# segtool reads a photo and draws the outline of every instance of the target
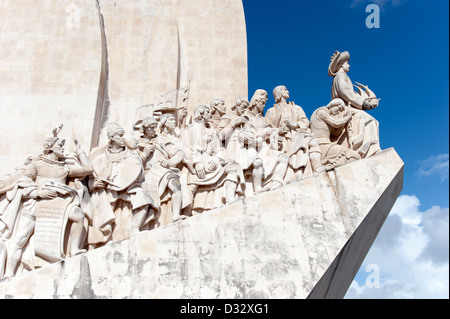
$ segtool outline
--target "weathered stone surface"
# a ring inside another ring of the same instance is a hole
[[[135,110],[141,106],[155,103],[156,97],[168,91],[190,86],[189,106],[188,111],[192,112],[197,104],[208,104],[213,98],[220,97],[230,104],[234,98],[247,95],[247,44],[244,12],[241,0],[188,1],[174,0],[165,1],[147,0],[132,1],[122,0],[116,1],[98,0],[103,22],[104,44],[107,49],[107,94],[104,98],[102,117],[102,132],[96,138],[104,139],[105,121],[121,123],[127,132],[132,131]]]
[[[35,1],[16,0],[12,1],[0,1],[0,112],[5,119],[0,128],[1,143],[0,148],[0,177],[22,165],[27,157],[40,154],[42,142],[50,129],[62,122],[65,126],[64,137],[71,142],[76,137],[87,151],[101,143],[108,122],[117,122],[123,125],[127,133],[131,133],[136,109],[141,106],[155,103],[156,97],[169,91],[190,85],[189,111],[199,104],[208,104],[213,98],[220,97],[229,105],[234,98],[247,95],[247,49],[244,11],[241,0],[210,0],[182,1],[178,0],[106,1],[39,0]]]
[[[338,298],[343,296],[401,190],[403,177],[403,163],[393,148],[372,157],[338,167],[333,171],[292,183],[273,191],[260,194],[234,203],[149,232],[142,232],[130,238],[34,271],[27,274],[0,282],[0,296],[15,298],[308,298]]]
[[[41,152],[43,142],[54,126],[64,122],[64,137],[69,141],[67,149],[71,148],[73,138],[77,138],[84,147],[89,149],[93,130],[101,70],[102,56],[99,15],[94,1],[80,1],[76,4],[72,1],[55,1],[39,0],[35,1],[17,0],[0,2],[0,26],[2,30],[0,38],[0,112],[2,116],[0,152],[0,172],[1,176],[22,165],[28,156],[35,156]]]

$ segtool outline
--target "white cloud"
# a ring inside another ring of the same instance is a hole
[[[436,206],[424,212],[420,211],[420,200],[415,196],[404,195],[399,197],[365,260],[356,280],[352,284],[345,298],[378,298],[389,299],[424,298],[449,298],[449,209]],[[364,271],[367,265],[377,265],[380,271],[380,279],[379,288],[370,288],[366,286],[365,279],[369,274]]]
[[[429,258],[436,264],[448,262],[449,258],[449,209],[443,209],[437,206],[434,206],[425,213],[423,217],[423,231],[430,238],[427,248],[423,251],[422,255],[425,259]]]
[[[439,176],[442,181],[449,179],[449,154],[441,154],[436,156],[432,156],[424,160],[420,160],[419,163],[420,167],[418,173],[419,177]]]

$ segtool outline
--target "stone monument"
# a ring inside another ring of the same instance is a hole
[[[0,176],[19,166],[28,155],[38,153],[47,131],[64,119],[64,137],[70,140],[77,138],[84,147],[89,150],[105,142],[107,123],[112,122],[121,124],[128,135],[133,128],[136,110],[140,107],[151,105],[163,110],[183,106],[184,95],[189,94],[189,103],[185,107],[192,113],[196,105],[208,103],[213,97],[220,97],[230,104],[238,96],[247,96],[247,46],[245,20],[242,0],[195,1],[171,0],[166,1],[146,0],[85,0],[79,1],[65,0],[57,1],[35,0],[32,5],[26,0],[0,1],[0,11],[2,31],[0,57],[0,111],[5,120],[0,128],[1,141],[0,148]],[[177,106],[172,105],[177,98],[181,101]],[[19,122],[22,129],[17,129]]]
[[[0,149],[0,162],[4,171],[0,178],[0,297],[16,298],[339,298],[343,297],[402,188],[404,164],[393,149],[381,150],[377,122],[368,112],[379,105],[379,100],[369,88],[358,83],[356,92],[349,77],[349,53],[335,51],[328,72],[333,78],[331,102],[317,109],[309,120],[300,106],[289,100],[289,92],[283,84],[273,89],[276,104],[263,116],[268,91],[259,89],[247,100],[245,24],[241,0],[200,1],[83,1],[79,5],[80,24],[70,27],[60,21],[69,7],[61,0],[46,8],[56,17],[55,22],[46,22],[33,15],[27,24],[16,16],[17,8],[25,9],[25,1],[18,0],[0,8],[6,19],[2,41],[19,41],[12,25],[20,22],[19,28],[34,45],[29,49],[16,43],[14,55],[0,51],[9,63],[2,74],[8,79],[0,103],[8,121],[0,133],[5,142]],[[52,131],[53,137],[45,136],[45,128],[63,122]],[[62,136],[70,136],[67,154]],[[25,124],[15,128],[16,121]]]

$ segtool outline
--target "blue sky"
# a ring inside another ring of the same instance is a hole
[[[247,26],[249,81],[249,98],[259,87],[269,92],[268,108],[273,105],[272,89],[279,85],[286,85],[291,94],[290,100],[301,106],[309,118],[315,109],[329,103],[332,79],[326,74],[330,58],[336,50],[350,52],[350,77],[352,81],[367,84],[381,100],[379,107],[369,113],[380,122],[380,141],[383,149],[394,147],[405,163],[404,186],[402,193],[372,248],[347,295],[348,298],[449,298],[448,278],[449,130],[449,2],[445,0],[426,1],[422,0],[321,0],[317,1],[295,0],[243,0]],[[366,6],[370,4],[377,4],[380,9],[380,28],[366,28]],[[371,288],[366,285],[369,275],[379,275],[379,287]],[[368,265],[377,265],[377,272],[373,271]]]

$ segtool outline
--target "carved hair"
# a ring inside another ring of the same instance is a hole
[[[195,122],[203,118],[203,115],[206,109],[209,109],[209,107],[205,105],[198,105],[194,110],[193,118]]]
[[[330,109],[333,107],[338,106],[342,106],[343,109],[345,109],[345,102],[340,98],[336,98],[332,100],[326,107]]]
[[[43,151],[44,154],[49,154],[52,150],[53,146],[60,140],[58,137],[58,135],[62,129],[63,128],[63,124],[60,124],[59,127],[53,129],[52,134],[53,136],[45,140],[43,146],[44,150]],[[66,140],[62,140],[61,143],[63,146]]]
[[[210,104],[210,112],[213,113],[216,111],[215,105],[221,104],[225,101],[219,98],[216,99],[213,99]]]
[[[245,104],[249,105],[249,101],[244,98],[240,97],[241,98],[237,98],[231,108],[231,110],[235,110],[236,109],[238,105],[240,105],[244,103]]]
[[[151,116],[144,118],[142,121],[141,126],[139,130],[139,132],[143,134],[146,128],[150,127],[152,125],[158,125],[158,123],[154,117],[152,116]]]
[[[286,86],[282,85],[279,85],[281,86],[277,86],[273,91],[273,94],[275,99],[275,103],[277,103],[281,101],[281,91],[282,89],[286,89]]]
[[[262,96],[265,95],[267,96],[268,95],[266,91],[262,89],[257,89],[254,94],[250,102],[249,106],[251,109],[257,105],[262,99]]]
[[[124,134],[124,129],[119,124],[115,123],[109,123],[107,127],[107,136],[110,140],[115,134],[119,133]]]
[[[125,135],[124,134],[124,130],[122,126],[116,123],[109,123],[107,127],[107,134],[110,144],[112,141],[112,137],[117,134]],[[125,146],[130,149],[133,150],[137,149],[138,145],[138,141],[134,139],[128,139],[124,137],[123,136],[123,140],[124,146]]]
[[[55,144],[59,141],[63,144],[65,143],[65,140],[61,140],[56,136],[48,138],[44,141],[43,148],[44,148],[43,153],[44,154],[46,155],[52,152],[52,149]]]
[[[163,114],[160,118],[159,125],[159,131],[162,132],[166,122],[167,121],[169,117],[171,117],[175,118],[175,115],[171,113],[167,113]]]

